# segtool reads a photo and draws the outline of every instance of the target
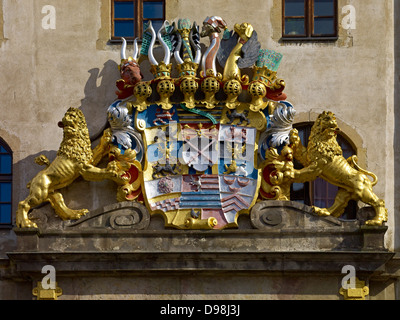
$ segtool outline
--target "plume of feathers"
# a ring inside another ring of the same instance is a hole
[[[257,31],[253,31],[253,35],[243,46],[241,50],[241,56],[238,61],[238,66],[240,69],[245,68],[249,68],[257,61],[261,45],[258,39]],[[217,56],[218,61],[222,68],[224,67],[229,56],[234,48],[238,43],[239,39],[239,35],[232,30],[229,39],[223,40],[221,42],[220,50],[218,51]]]

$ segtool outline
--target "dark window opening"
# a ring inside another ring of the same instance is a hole
[[[12,168],[12,154],[11,150],[5,142],[0,137],[0,226],[8,225],[8,226],[12,224]]]
[[[337,39],[338,31],[338,15],[337,0],[283,0],[282,19],[282,40],[333,40]]]
[[[142,36],[144,29],[144,24],[151,20],[156,33],[160,29],[165,19],[165,1],[143,0],[112,0],[112,40],[119,40],[123,37],[129,41]]]

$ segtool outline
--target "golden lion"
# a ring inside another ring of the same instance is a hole
[[[372,206],[375,210],[376,215],[372,220],[368,220],[365,224],[372,225],[381,225],[387,221],[387,211],[384,200],[378,198],[373,192],[372,187],[377,184],[377,179],[376,175],[361,168],[357,164],[357,157],[353,156],[346,160],[342,155],[342,151],[336,139],[337,134],[339,130],[335,116],[332,112],[323,112],[317,119],[311,130],[308,146],[307,149],[302,145],[296,129],[293,129],[290,135],[290,141],[294,150],[295,158],[299,160],[305,167],[314,167],[314,170],[307,172],[308,177],[303,177],[303,181],[311,181],[320,177],[332,184],[339,187],[333,206],[328,209],[313,207],[314,211],[319,215],[324,216],[331,215],[335,217],[341,216],[350,200],[361,201]],[[367,176],[367,175],[372,176],[373,182]]]
[[[104,133],[100,143],[93,151],[91,148],[91,144],[85,118],[81,110],[74,108],[70,108],[66,113],[59,125],[63,130],[64,137],[59,150],[55,159],[51,164],[47,158],[42,155],[35,159],[36,163],[47,166],[47,168],[38,173],[36,176],[27,186],[30,190],[29,196],[23,201],[19,202],[16,218],[16,223],[18,227],[25,228],[33,228],[38,226],[28,218],[28,214],[31,209],[45,202],[50,202],[58,215],[64,220],[75,220],[89,212],[86,209],[78,210],[69,209],[65,204],[62,194],[56,191],[69,185],[77,178],[81,175],[85,180],[94,181],[99,181],[105,179],[117,180],[117,174],[114,167],[115,163],[111,162],[106,169],[95,168],[95,165],[107,154],[111,137],[111,131],[107,129]]]

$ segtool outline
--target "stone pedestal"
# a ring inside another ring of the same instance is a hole
[[[272,299],[278,298],[291,299],[342,299],[340,292],[342,275],[342,268],[347,265],[354,266],[358,278],[364,281],[384,273],[385,263],[395,255],[384,248],[383,238],[387,227],[362,227],[359,221],[342,221],[332,217],[321,218],[312,214],[311,208],[295,202],[270,201],[257,203],[253,208],[250,215],[242,215],[239,219],[239,229],[229,230],[203,230],[199,231],[165,230],[157,215],[150,218],[142,205],[133,203],[115,204],[94,212],[78,221],[66,222],[43,218],[38,221],[39,230],[15,229],[19,239],[19,246],[17,250],[8,254],[18,276],[35,284],[43,278],[41,271],[44,265],[54,265],[58,285],[64,294],[58,299]]]

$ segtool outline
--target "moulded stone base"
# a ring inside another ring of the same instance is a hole
[[[341,299],[339,292],[343,276],[342,268],[347,265],[354,266],[358,278],[364,281],[385,277],[385,264],[395,255],[384,248],[384,237],[387,227],[375,227],[361,226],[359,221],[344,221],[331,217],[323,218],[313,215],[309,207],[293,202],[270,201],[257,203],[249,215],[240,216],[238,229],[216,230],[166,230],[156,216],[149,217],[142,205],[131,203],[115,204],[91,213],[86,217],[74,222],[63,222],[50,218],[42,212],[38,230],[14,229],[19,239],[17,251],[8,253],[12,267],[12,278],[35,285],[45,276],[41,272],[44,265],[51,265],[56,269],[57,282],[63,293],[59,299],[315,299]]]

